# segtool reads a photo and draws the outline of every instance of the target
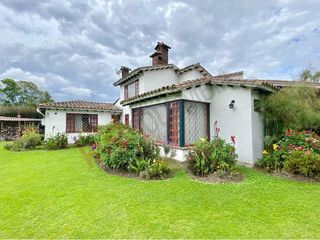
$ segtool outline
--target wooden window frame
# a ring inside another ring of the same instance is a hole
[[[129,114],[125,114],[125,125],[129,126]]]
[[[128,99],[128,85],[125,85],[124,88],[124,99]]]
[[[97,132],[98,120],[98,114],[91,114],[73,113],[66,113],[66,133],[84,133]],[[80,131],[76,131],[75,128],[76,124],[75,123],[76,116],[79,116],[79,114],[82,118],[84,115],[88,115],[88,123],[89,125],[88,130],[84,131],[83,129]]]

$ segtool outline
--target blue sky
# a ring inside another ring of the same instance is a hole
[[[151,65],[150,56],[157,41],[163,41],[172,47],[169,62],[181,67],[199,62],[213,74],[244,70],[247,78],[288,79],[297,78],[301,70],[311,65],[314,70],[319,70],[320,62],[320,0],[271,0],[267,1],[253,0],[218,0],[161,1],[157,0],[149,1],[125,1],[37,0],[0,0],[0,79],[8,77],[18,80],[29,80],[37,84],[41,89],[49,91],[56,101],[77,99],[110,102],[114,101],[119,96],[119,89],[113,87],[112,83],[118,79],[116,71],[122,64],[133,69],[142,65]]]

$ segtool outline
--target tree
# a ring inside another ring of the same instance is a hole
[[[301,81],[308,82],[320,82],[320,71],[313,72],[309,69],[304,69],[306,70],[303,70],[300,76]]]
[[[19,85],[14,80],[10,79],[3,79],[1,82],[3,87],[1,88],[0,89],[0,103],[4,105],[10,106],[11,105],[18,105],[19,97],[21,94],[21,89]]]
[[[304,83],[298,86],[286,87],[266,97],[263,101],[264,112],[266,123],[266,135],[280,135],[284,129],[291,129],[298,130],[312,128],[318,128],[320,125],[320,105],[319,90],[307,83]]]
[[[53,102],[53,100],[50,95],[47,91],[41,91],[34,83],[26,81],[15,81],[11,79],[5,79],[1,81],[2,85],[2,89],[0,86],[0,103],[7,106],[29,106],[33,107],[40,103],[44,103]]]

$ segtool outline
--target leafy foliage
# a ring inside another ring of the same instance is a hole
[[[143,178],[150,179],[167,177],[166,176],[169,170],[166,164],[159,160],[159,149],[151,138],[146,137],[125,125],[117,123],[112,123],[102,128],[101,127],[96,137],[96,151],[99,158],[107,168],[118,169],[135,172],[138,175]]]
[[[44,148],[48,150],[54,150],[63,149],[68,147],[68,140],[66,135],[58,133],[58,134],[53,137],[49,138],[44,141]]]
[[[208,174],[216,171],[219,169],[223,169],[227,171],[231,169],[235,164],[237,156],[235,152],[234,146],[225,142],[225,140],[218,138],[213,139],[212,141],[207,141],[209,140],[203,138],[196,142],[189,153],[188,158],[188,166],[191,171],[196,175],[204,176]]]
[[[300,86],[290,87],[284,88],[275,93],[268,96],[263,100],[264,113],[266,122],[266,135],[275,136],[280,136],[284,129],[293,129],[295,130],[313,128],[319,126],[320,122],[320,99],[318,95],[318,90],[313,87],[310,87],[307,83]]]
[[[296,174],[301,174],[309,177],[316,176],[320,174],[320,137],[312,131],[300,131],[286,130],[283,135],[281,139],[268,148],[263,151],[263,157],[255,164],[259,167],[265,168],[269,171],[280,171],[284,169],[289,172]]]
[[[75,145],[79,147],[91,145],[95,143],[95,136],[92,134],[88,134],[90,135],[77,135],[79,136],[75,138]]]
[[[42,135],[38,133],[37,132],[34,128],[27,128],[22,132],[22,136],[14,141],[13,143],[9,143],[6,145],[5,146],[6,149],[14,151],[28,150],[33,149],[37,146],[41,145]]]
[[[38,119],[42,118],[41,114],[38,113],[36,109],[36,107],[20,106],[1,106],[0,109],[0,114],[1,116],[16,117],[19,115],[22,117],[27,118],[38,118]]]
[[[40,103],[44,103],[53,102],[53,100],[48,92],[39,90],[37,86],[34,83],[26,81],[17,81],[10,79],[4,79],[0,81],[2,86],[0,89],[0,104],[7,106],[29,106],[34,107]]]

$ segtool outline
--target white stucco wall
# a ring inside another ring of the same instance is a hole
[[[259,113],[254,112],[253,105],[254,98],[259,98],[258,94],[253,92],[250,88],[233,87],[223,86],[208,86],[202,85],[201,87],[189,89],[184,91],[182,97],[184,99],[211,103],[210,104],[210,136],[214,137],[214,122],[217,121],[220,129],[219,136],[228,142],[232,142],[230,138],[232,135],[236,136],[236,145],[235,145],[239,161],[244,163],[253,164],[257,158],[261,157],[261,153],[263,146],[263,121],[262,117]],[[232,100],[235,100],[235,108],[230,110],[229,105]]]
[[[54,136],[59,133],[67,134],[68,138],[68,142],[73,144],[74,140],[74,136],[78,136],[80,134],[78,133],[66,133],[66,113],[70,113],[89,114],[98,114],[98,125],[105,125],[111,122],[111,113],[109,112],[100,112],[88,111],[90,112],[84,111],[76,111],[56,110],[51,110],[47,109],[45,115],[45,117],[43,121],[43,125],[45,125],[45,139]],[[83,133],[84,136],[87,133]]]
[[[253,91],[252,92],[252,127],[253,147],[253,159],[258,159],[262,157],[262,153],[264,146],[264,125],[263,116],[261,112],[258,112],[254,111],[254,99],[260,99],[260,95],[257,92]]]
[[[191,70],[180,75],[179,78],[179,82],[182,82],[188,80],[192,80],[203,77],[199,71],[194,69],[192,70]]]
[[[173,69],[162,69],[164,70],[151,71],[147,71],[143,73],[143,75],[142,79],[144,83],[142,84],[144,88],[143,88],[141,93],[150,91],[166,86],[179,83],[178,82],[178,77],[176,73]]]

